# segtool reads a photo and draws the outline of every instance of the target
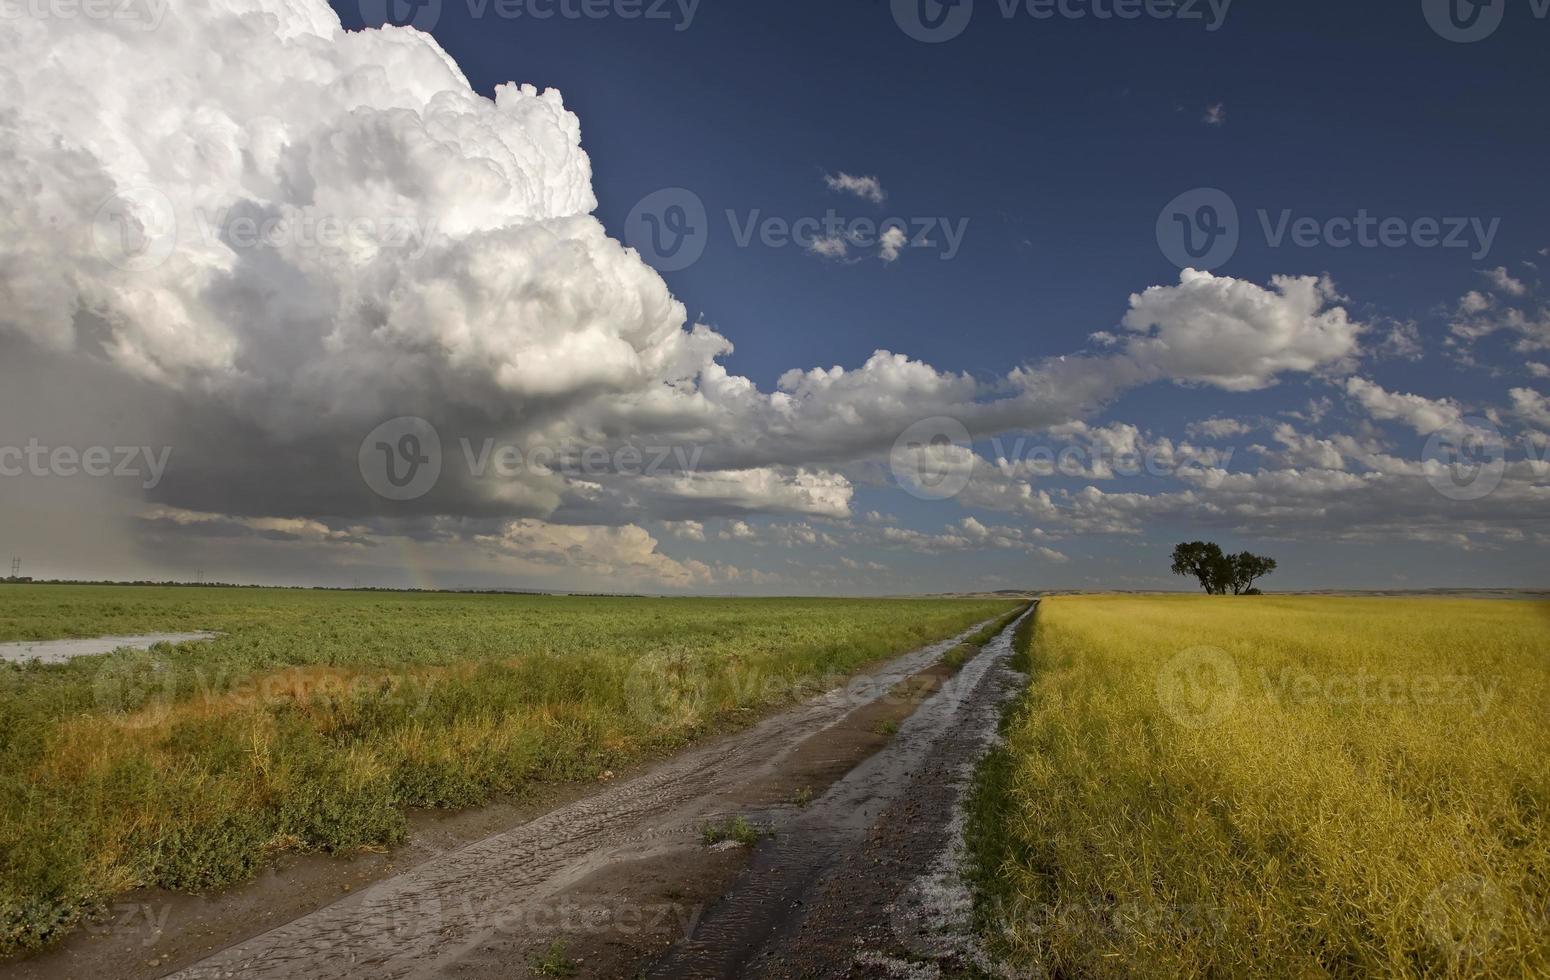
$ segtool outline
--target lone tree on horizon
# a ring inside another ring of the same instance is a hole
[[[1214,595],[1248,595],[1261,594],[1253,583],[1275,572],[1277,565],[1275,560],[1245,551],[1227,556],[1216,543],[1197,541],[1178,544],[1173,552],[1171,569],[1174,574],[1195,577],[1207,594]]]

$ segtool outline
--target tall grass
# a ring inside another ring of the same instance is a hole
[[[344,851],[395,843],[405,836],[405,807],[467,807],[547,781],[592,779],[604,770],[753,718],[759,710],[797,699],[880,657],[953,635],[1009,609],[1008,601],[607,599],[170,589],[2,586],[0,590],[0,636],[11,638],[203,628],[228,634],[210,643],[84,658],[58,666],[0,666],[0,956],[47,943],[117,892],[146,884],[198,891],[242,880],[280,850]]]
[[[1523,602],[1427,599],[1075,597],[1047,600],[1039,611],[1026,656],[1032,684],[1006,724],[1006,743],[983,764],[969,814],[982,925],[1006,960],[1034,974],[1070,977],[1149,976],[1550,976],[1550,604]]]

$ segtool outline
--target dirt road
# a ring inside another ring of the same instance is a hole
[[[954,675],[940,659],[961,637],[913,652],[854,682],[731,736],[718,738],[516,827],[431,857],[411,869],[171,973],[178,979],[516,977],[525,975],[706,977],[886,975],[892,965],[958,957],[950,857],[958,802],[971,768],[993,731],[998,707],[1014,690],[1006,665],[1013,626]],[[703,828],[741,817],[759,831],[757,844],[707,844]]]

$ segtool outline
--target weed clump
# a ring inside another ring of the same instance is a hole
[[[743,846],[751,846],[756,843],[764,833],[762,829],[749,821],[742,815],[737,815],[717,824],[709,821],[702,829],[702,838],[705,844],[709,846],[731,841]]]

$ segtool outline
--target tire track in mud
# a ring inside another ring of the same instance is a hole
[[[1012,635],[1031,609],[1002,632],[942,690],[907,719],[888,748],[866,760],[805,811],[782,826],[777,837],[762,844],[733,888],[703,916],[692,935],[659,958],[645,974],[651,978],[836,977],[889,973],[888,962],[909,966],[956,952],[940,949],[929,933],[945,925],[934,894],[955,831],[960,798],[993,733],[1003,705],[1015,692],[1015,674],[1008,670]]]
[[[803,739],[841,722],[850,711],[881,699],[900,683],[937,662],[943,654],[978,628],[905,655],[871,673],[738,733],[687,750],[643,774],[508,831],[443,854],[336,903],[254,937],[170,975],[177,980],[358,977],[411,978],[456,975],[502,965],[523,942],[543,937],[538,927],[565,891],[613,864],[647,859],[696,846],[701,824],[742,787],[772,774]],[[865,830],[863,810],[846,818],[852,835]],[[923,704],[922,712],[951,692],[945,691]],[[520,973],[520,964],[505,962],[506,974]],[[901,729],[898,745],[909,745],[911,737]],[[989,657],[972,660],[964,673]]]

